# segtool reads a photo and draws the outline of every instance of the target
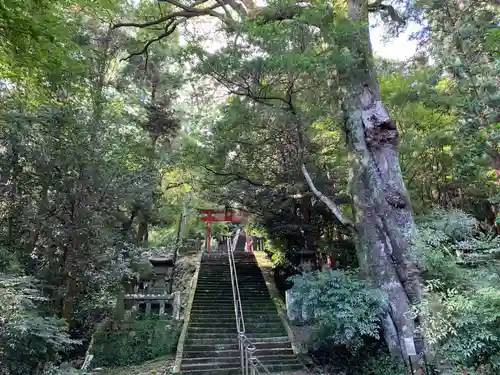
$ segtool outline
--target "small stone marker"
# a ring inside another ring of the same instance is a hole
[[[413,337],[407,337],[409,338],[404,338],[405,346],[407,355],[410,356],[416,356],[417,354]]]
[[[180,291],[176,291],[174,294],[173,305],[173,319],[176,320],[180,320],[181,299]]]

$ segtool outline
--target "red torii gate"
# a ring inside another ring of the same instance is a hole
[[[198,213],[201,217],[200,216],[200,220],[205,222],[205,235],[207,243],[207,248],[210,248],[211,244],[212,222],[233,222],[238,223],[243,221],[243,217],[242,213],[238,210],[227,209],[223,210],[205,209],[197,209]]]

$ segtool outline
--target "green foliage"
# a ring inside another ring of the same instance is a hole
[[[170,245],[176,241],[178,217],[185,208],[220,205],[238,206],[255,215],[256,226],[266,234],[276,263],[289,264],[300,250],[345,253],[351,237],[319,200],[310,193],[298,166],[306,161],[319,190],[335,199],[349,191],[344,128],[345,111],[340,105],[352,83],[358,88],[356,66],[371,59],[358,53],[365,48],[363,21],[356,26],[345,18],[346,2],[316,2],[298,10],[294,1],[271,1],[253,17],[232,23],[222,35],[227,43],[215,53],[208,53],[196,39],[180,52],[178,33],[162,39],[161,34],[175,23],[151,22],[152,28],[136,28],[131,32],[109,26],[123,20],[150,21],[173,10],[169,3],[62,0],[24,1],[7,0],[0,2],[0,190],[0,271],[36,277],[43,285],[43,310],[49,316],[64,317],[71,326],[88,333],[101,315],[109,311],[122,280],[142,271],[136,262],[139,245]],[[493,225],[499,200],[485,200],[498,194],[499,105],[498,6],[494,1],[415,1],[403,14],[416,13],[427,21],[425,31],[417,36],[434,61],[431,67],[422,58],[399,64],[383,61],[379,65],[381,94],[399,128],[401,167],[417,213],[426,213],[435,205],[460,208]],[[421,262],[426,280],[438,279],[439,293],[454,287],[461,292],[470,291],[475,309],[486,305],[474,296],[499,282],[499,238],[483,232],[473,216],[458,211],[432,212],[421,225],[415,245],[423,252]],[[317,331],[339,343],[357,349],[365,336],[376,337],[374,314],[383,299],[351,274],[325,273],[303,278],[306,303],[317,310]],[[10,323],[3,326],[15,348],[24,346],[35,353],[32,358],[51,365],[70,344],[61,323],[20,302],[12,311],[2,306]],[[9,359],[21,366],[26,350],[9,349]],[[193,214],[183,239],[201,230]],[[4,303],[15,297],[12,285],[2,289]],[[352,201],[343,198],[341,210],[351,217]],[[226,226],[214,225],[214,235],[226,232]],[[493,325],[482,315],[475,324]],[[223,85],[230,96],[219,95]],[[471,362],[484,360],[473,354]],[[203,6],[192,14],[204,14]]]
[[[470,215],[458,210],[449,210],[437,209],[419,220],[419,229],[416,241],[423,255],[422,264],[426,281],[426,299],[415,309],[421,318],[423,331],[427,341],[439,357],[447,359],[456,369],[485,367],[478,373],[493,374],[499,370],[498,356],[500,352],[500,314],[497,313],[500,300],[499,248],[498,237],[481,231],[478,221]],[[463,370],[467,373],[475,374],[474,370]]]
[[[111,321],[96,332],[94,336],[94,343],[91,350],[95,357],[95,363],[99,366],[115,367],[139,363],[156,358],[163,355],[172,353],[175,350],[180,332],[180,327],[177,322],[151,318],[140,319],[142,320]]]
[[[404,366],[401,362],[397,362],[386,353],[379,351],[373,354],[363,361],[358,375],[406,375],[407,372]]]
[[[420,255],[425,278],[429,280],[439,280],[440,285],[445,289],[457,288],[466,289],[470,287],[472,283],[476,283],[481,279],[492,285],[499,279],[495,274],[495,268],[499,269],[499,237],[481,232],[479,223],[474,217],[459,210],[451,210],[435,209],[429,214],[418,219],[419,227],[414,241]],[[464,266],[483,267],[475,268],[475,272],[469,272]],[[479,271],[484,269],[489,276]]]
[[[319,341],[332,342],[337,345],[345,346],[354,351],[359,350],[363,344],[364,337],[379,338],[378,321],[386,300],[384,294],[378,290],[372,288],[358,277],[355,273],[350,271],[330,270],[322,272],[317,271],[298,276],[291,277],[293,284],[292,290],[297,297],[299,302],[311,313],[315,332],[315,338]]]
[[[68,364],[69,363],[64,363],[59,366],[47,366],[44,370],[43,374],[41,375],[89,375],[91,374],[86,371],[80,370],[81,369],[76,369]]]
[[[61,354],[69,352],[74,346],[79,345],[79,341],[73,340],[69,337],[67,324],[62,320],[51,317],[44,317],[36,305],[44,300],[32,279],[8,276],[0,273],[0,338],[0,356],[2,360],[0,361],[1,373],[7,375],[22,375],[26,374],[41,375],[44,368],[59,361]]]
[[[423,329],[428,342],[436,346],[439,353],[454,364],[468,367],[486,365],[492,369],[494,373],[500,369],[500,292],[498,288],[490,287],[464,293],[453,289],[432,294],[418,310],[424,321]]]

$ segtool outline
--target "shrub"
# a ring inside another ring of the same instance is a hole
[[[456,366],[469,367],[485,366],[491,368],[496,373],[500,373],[500,290],[489,287],[478,290],[461,293],[453,289],[448,291],[434,294],[434,304],[427,302],[420,306],[419,312],[423,318],[423,328],[426,339],[430,344],[434,344],[441,355]]]
[[[407,372],[403,363],[397,362],[386,353],[379,351],[374,355],[370,356],[364,360],[359,371],[360,375],[406,375]]]
[[[429,280],[439,280],[442,290],[453,289],[466,290],[474,283],[485,283],[485,281],[491,285],[496,285],[499,281],[498,277],[500,266],[498,260],[500,256],[500,237],[479,232],[479,223],[471,216],[458,210],[434,210],[431,214],[419,219],[419,225],[417,234],[413,240],[420,258],[420,265],[424,272],[423,276]],[[466,267],[489,267],[488,274],[483,273],[478,281],[477,268],[471,273]]]
[[[42,375],[90,375],[89,373],[83,370],[77,369],[74,368],[67,363],[64,363],[59,366],[55,366],[51,365],[45,367]]]
[[[80,342],[70,339],[67,330],[67,326],[64,321],[51,317],[44,317],[39,314],[35,304],[36,300],[42,300],[34,284],[34,280],[22,277],[11,277],[4,275],[0,275],[0,359],[0,374],[5,375],[41,374],[46,366],[60,361],[60,354],[68,351]]]
[[[317,342],[330,341],[337,345],[344,345],[351,350],[357,350],[362,346],[364,337],[379,338],[378,317],[383,309],[386,299],[383,293],[371,287],[353,272],[336,270],[329,270],[322,272],[318,271],[292,277],[293,286],[292,290],[304,307],[312,312],[314,331],[313,339]]]
[[[175,350],[178,338],[180,332],[180,328],[177,322],[155,318],[149,318],[142,320],[118,321],[111,321],[96,332],[94,336],[94,343],[91,350],[95,357],[95,362],[97,366],[104,366],[109,367],[130,365],[139,363],[156,358],[163,355],[171,353]]]

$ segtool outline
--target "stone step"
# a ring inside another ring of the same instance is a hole
[[[208,277],[199,277],[196,285],[201,284],[210,284],[210,285],[214,284],[219,287],[227,288],[231,288],[232,286],[231,282],[225,279]],[[243,279],[238,279],[238,284],[240,287],[248,287],[248,286],[261,288],[262,287],[267,285],[263,284],[250,279],[247,280]]]
[[[258,329],[270,329],[279,327],[283,327],[281,320],[277,319],[272,321],[268,320],[264,322],[262,320],[252,321],[245,322],[245,327],[249,330],[255,331]],[[189,327],[198,328],[236,328],[235,321],[233,318],[233,320],[229,320],[218,322],[216,326],[209,326],[204,323],[200,321],[194,321],[190,322]]]
[[[237,367],[236,368],[234,364],[229,367],[224,369],[205,369],[189,370],[183,369],[185,368],[181,366],[181,372],[182,374],[205,375],[235,375],[239,374],[241,375],[241,370],[239,366]]]
[[[188,330],[186,338],[196,340],[196,339],[211,340],[222,338],[227,339],[236,339],[237,337],[236,330],[233,329],[232,331],[220,332],[206,332],[192,331]],[[260,332],[258,333],[247,333],[247,336],[250,341],[265,342],[265,341],[282,342],[287,342],[290,340],[288,336],[282,336],[272,335],[268,333]]]
[[[234,317],[235,314],[233,305],[222,305],[199,303],[193,303],[191,317],[194,317],[200,314],[205,315],[215,316],[224,315],[230,315]],[[268,305],[255,303],[255,306],[250,307],[242,310],[244,318],[257,317],[263,319],[272,318],[279,318],[272,316],[277,313],[276,307]]]
[[[188,332],[185,344],[186,346],[199,345],[207,346],[230,345],[235,343],[238,341],[236,333],[230,334],[226,333],[221,335],[202,335],[198,334],[190,336]],[[288,336],[279,336],[277,337],[270,334],[247,334],[248,339],[258,347],[260,346],[271,345],[268,347],[273,347],[280,346],[277,344],[290,345]]]
[[[214,284],[213,286],[204,284],[199,286],[196,291],[194,295],[219,296],[224,297],[232,299],[233,295],[232,289],[217,288]],[[266,290],[260,288],[244,289],[242,290],[240,287],[240,297],[248,298],[254,296],[262,296],[268,298],[270,301],[270,297]]]
[[[219,350],[215,349],[209,350],[196,350],[185,348],[183,354],[185,358],[211,357],[240,357],[239,349],[225,349]],[[294,355],[292,348],[286,348],[282,347],[280,348],[271,348],[261,349],[256,352],[258,356],[265,355]]]
[[[223,282],[228,285],[231,285],[232,279],[228,276],[215,274],[213,275],[204,273],[200,273],[199,278],[198,276],[198,281],[207,281],[212,282],[219,283]],[[252,275],[244,276],[238,275],[238,282],[240,283],[245,281],[249,281],[253,282],[258,278],[262,276],[260,275]],[[259,283],[256,284],[260,284],[260,281]]]
[[[201,278],[197,280],[197,285],[203,286],[207,286],[211,288],[215,288],[217,290],[223,290],[232,291],[232,287],[231,283],[226,283],[225,280],[209,279],[205,279]],[[238,285],[240,289],[257,289],[266,290],[263,287],[267,288],[265,284],[256,283],[250,280],[239,280]]]
[[[220,297],[221,299],[228,300],[234,300],[232,292],[229,291],[225,292],[218,290],[206,290],[202,289],[195,292],[195,296],[206,298]],[[271,303],[273,303],[269,295],[264,292],[266,291],[258,290],[254,290],[246,292],[240,290],[240,298],[247,300],[253,298],[264,298]]]
[[[246,332],[266,332],[271,329],[277,329],[278,327],[283,328],[281,321],[277,319],[275,320],[266,320],[264,324],[261,318],[256,318],[254,319],[247,319],[245,322]],[[207,327],[230,327],[228,328],[236,327],[235,317],[230,318],[200,317],[201,318],[192,319],[193,326],[200,327],[206,326]]]
[[[223,278],[227,280],[232,280],[230,271],[226,272],[219,270],[206,269],[200,268],[199,277]],[[257,277],[261,276],[262,274],[260,270],[252,271],[254,270],[246,270],[242,271],[237,269],[237,277],[238,279],[242,278],[246,278]]]
[[[215,313],[213,314],[200,314],[192,315],[190,320],[194,323],[197,322],[204,324],[206,324],[211,321],[215,322],[218,326],[224,323],[233,324],[235,320],[235,315],[219,315]],[[247,314],[243,316],[245,321],[245,325],[253,327],[265,326],[263,325],[267,324],[277,324],[282,325],[281,319],[277,316],[266,316],[265,319],[258,315]]]
[[[228,316],[206,315],[200,316],[191,316],[190,320],[194,323],[197,323],[201,325],[214,326],[221,326],[222,324],[233,325],[235,324],[235,316]],[[261,328],[265,330],[266,324],[272,325],[282,325],[281,321],[278,317],[274,318],[266,318],[265,322],[261,317],[257,316],[256,317],[248,315],[244,318],[245,322],[245,326],[250,328],[254,331]]]
[[[185,364],[204,362],[210,362],[212,359],[219,363],[233,363],[240,364],[240,356],[237,357],[215,357],[217,358],[209,357],[186,358],[182,363]],[[262,361],[276,361],[283,360],[285,361],[292,360],[298,361],[294,355],[282,354],[284,355],[261,355],[257,358]]]
[[[200,285],[207,285],[217,287],[215,288],[231,289],[232,291],[232,286],[231,282],[227,282],[227,280],[215,278],[198,278],[197,282],[197,286]],[[240,288],[262,288],[267,285],[258,283],[252,280],[239,279],[238,284]]]
[[[205,359],[205,358],[198,361],[183,363],[183,370],[207,369],[214,368],[212,369],[227,368],[231,368],[235,366],[241,366],[240,358],[225,358],[221,360],[223,358],[215,359]],[[288,365],[295,365],[299,364],[296,358],[284,356],[275,356],[268,359],[264,360],[259,357],[259,360],[267,367],[271,366]]]
[[[230,326],[216,327],[207,327],[203,325],[199,326],[190,326],[188,330],[188,335],[192,333],[193,334],[200,334],[207,333],[219,335],[217,334],[227,334],[225,333],[236,334],[236,327],[235,323]],[[280,326],[276,324],[276,325],[263,329],[255,330],[251,328],[253,327],[246,326],[248,332],[260,332],[268,334],[280,334],[284,332],[284,329]]]
[[[224,305],[218,306],[218,310],[214,310],[212,307],[202,303],[193,303],[191,313],[191,317],[200,314],[210,314],[214,315],[223,314],[232,314],[234,317],[235,310],[233,305]],[[248,315],[257,316],[265,318],[271,314],[275,314],[277,310],[274,306],[260,306],[254,307],[245,309],[245,308],[242,309],[244,317]]]
[[[194,299],[193,303],[193,307],[197,306],[215,309],[218,307],[228,309],[234,309],[234,304],[233,300],[222,299],[217,301],[215,298],[212,299],[205,296],[200,296]],[[271,302],[262,298],[255,298],[253,299],[247,299],[241,300],[243,309],[243,305],[247,304],[246,308],[256,310],[263,308],[266,308],[266,311],[272,312],[276,312],[276,306]],[[215,312],[217,310],[211,310]]]
[[[229,301],[232,303],[234,300],[232,294],[222,294],[217,292],[203,291],[197,291],[195,294],[195,299],[205,300],[208,302],[225,302]],[[261,293],[253,292],[252,293],[244,294],[240,293],[240,299],[243,301],[247,301],[252,302],[252,300],[260,300],[268,302],[270,304],[274,305],[274,303],[269,296]]]
[[[229,306],[225,307],[221,306],[219,311],[217,311],[212,308],[202,304],[200,305],[193,305],[191,312],[191,318],[201,317],[208,318],[217,318],[217,317],[226,319],[229,318],[234,318],[236,317],[233,306]],[[282,322],[277,317],[273,317],[272,314],[276,313],[276,310],[271,308],[259,308],[254,310],[243,310],[243,319],[248,319],[249,321],[258,319],[265,322],[265,321],[269,320],[277,322]]]
[[[210,311],[215,313],[219,311],[226,312],[232,311],[234,314],[234,306],[233,302],[220,302],[222,303],[207,302],[201,299],[194,299],[192,309],[195,311]],[[275,305],[269,302],[261,301],[257,299],[252,300],[242,300],[242,306],[243,312],[247,311],[251,312],[255,312],[262,311],[263,314],[273,314],[277,312]],[[244,306],[246,301],[248,304],[252,304],[252,306]]]
[[[182,374],[241,375],[239,349],[236,328],[232,280],[227,253],[203,253],[185,344],[181,369]],[[270,295],[265,281],[253,254],[241,251],[234,253],[237,275],[247,336],[257,348],[256,354],[259,359],[271,372],[303,369],[294,354],[288,337]]]
[[[226,296],[232,298],[233,295],[232,288],[227,288],[218,286],[215,284],[207,284],[203,283],[203,284],[198,285],[195,294],[211,294],[209,295],[217,294]],[[245,288],[240,288],[240,296],[251,295],[255,294],[258,295],[264,295],[268,298],[270,298],[268,291],[263,288],[259,287]]]
[[[190,342],[185,344],[185,350],[193,351],[230,350],[234,350],[238,349],[238,344],[236,338],[233,340],[223,341],[219,341],[211,343],[201,342],[202,341]],[[291,348],[290,342],[256,341],[251,343],[253,343],[257,350],[274,349],[285,349]]]
[[[195,295],[209,297],[216,296],[223,297],[226,299],[233,299],[233,293],[232,289],[227,288],[220,288],[216,285],[203,284],[196,288]],[[240,288],[240,297],[247,299],[253,297],[264,297],[271,301],[272,301],[268,291],[262,288],[258,288],[252,287],[251,289],[247,288]]]
[[[185,369],[181,366],[181,371],[183,374],[204,375],[237,375],[241,374],[241,370],[240,366],[236,367],[233,366],[225,368],[211,369],[210,368],[204,369]],[[296,363],[284,364],[283,365],[277,364],[272,364],[266,367],[271,373],[276,372],[288,371],[297,370],[302,370],[303,366],[297,362]],[[261,373],[265,373],[262,370]]]

